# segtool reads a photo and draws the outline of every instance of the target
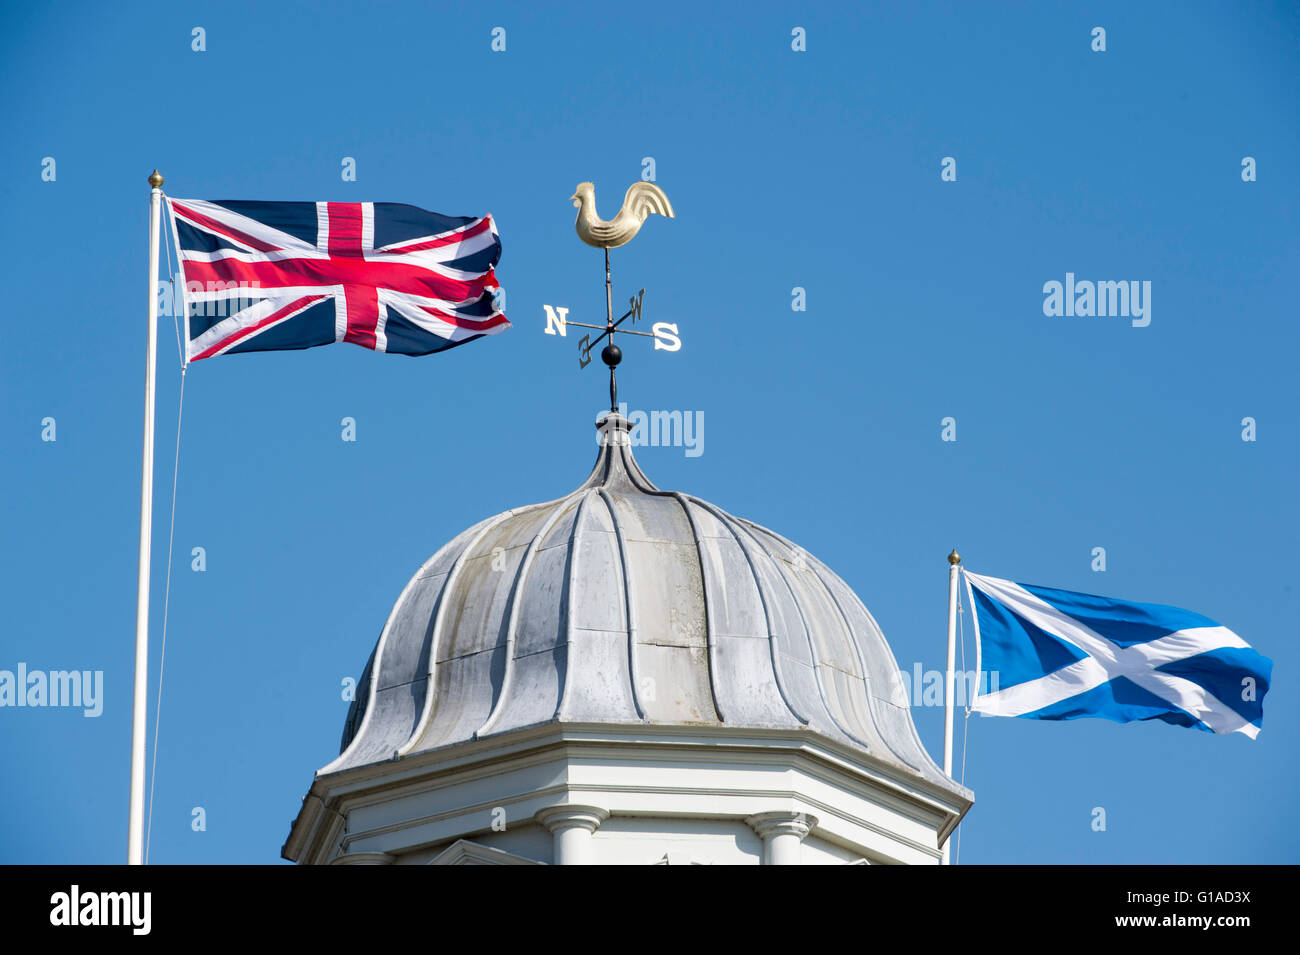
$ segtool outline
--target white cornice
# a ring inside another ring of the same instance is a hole
[[[489,738],[377,762],[330,774],[317,774],[316,782],[327,782],[333,794],[368,788],[376,778],[391,782],[423,776],[431,767],[440,771],[504,758],[559,742],[594,744],[605,742],[616,746],[655,745],[696,748],[712,753],[748,749],[764,751],[776,748],[802,748],[823,762],[898,789],[948,811],[959,810],[963,814],[973,802],[973,792],[954,782],[952,790],[938,786],[919,774],[904,773],[890,763],[844,745],[821,734],[806,730],[686,726],[651,724],[583,724],[550,722]]]
[[[613,765],[630,758],[648,763],[696,764],[703,771],[760,765],[793,772],[853,798],[864,798],[939,834],[940,844],[972,804],[967,797],[941,789],[922,777],[905,775],[887,765],[811,732],[782,730],[741,730],[713,727],[573,725],[549,723],[494,738],[316,777],[283,850],[284,857],[302,862],[326,862],[342,836],[343,813],[424,793],[445,785],[482,781],[563,759],[575,776],[522,793],[500,792],[485,800],[370,830],[348,832],[343,848],[383,835],[418,829],[508,803],[520,805],[540,799],[575,800],[574,792],[599,793],[616,802],[637,794],[669,796],[679,800],[702,796],[720,804],[750,797],[797,803],[824,819],[857,825],[928,857],[937,857],[938,848],[854,815],[851,804],[831,805],[809,793],[777,788],[700,786],[697,779],[681,780],[681,785],[622,784],[615,779],[596,780],[578,771],[608,761]]]

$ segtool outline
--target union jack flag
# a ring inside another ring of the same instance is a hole
[[[180,264],[179,280],[187,328],[187,361],[226,353],[308,348],[344,340],[376,351],[418,355],[444,350],[510,327],[499,306],[499,287],[494,271],[502,249],[493,218],[447,217],[400,203],[287,202],[168,199],[167,205]]]

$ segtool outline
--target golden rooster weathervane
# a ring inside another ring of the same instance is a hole
[[[579,183],[571,200],[579,211],[575,221],[575,230],[584,243],[607,250],[627,244],[638,232],[649,214],[656,214],[671,218],[675,217],[671,204],[663,190],[652,182],[638,181],[628,188],[621,208],[613,220],[606,221],[599,218],[595,206],[595,185],[590,182]]]
[[[671,218],[676,216],[664,191],[652,182],[637,181],[628,188],[621,209],[612,220],[600,220],[595,207],[595,188],[592,182],[580,182],[570,198],[578,211],[575,221],[575,231],[584,243],[604,250],[607,320],[604,326],[560,320],[559,334],[563,335],[566,323],[602,331],[594,341],[586,334],[579,344],[579,364],[582,369],[591,363],[590,350],[604,338],[609,339],[600,356],[610,370],[611,411],[618,411],[615,369],[622,359],[621,349],[614,343],[614,333],[629,316],[634,324],[641,319],[644,288],[631,298],[629,310],[616,321],[612,314],[612,287],[608,250],[627,244],[635,237],[649,215],[656,214]],[[674,351],[681,349],[676,324],[661,322],[655,324],[651,333],[622,328],[623,333],[655,338],[655,349]],[[554,334],[548,322],[547,333]]]

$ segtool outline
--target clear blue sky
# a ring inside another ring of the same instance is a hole
[[[346,711],[339,684],[358,675],[404,582],[445,540],[488,514],[566,493],[587,475],[606,384],[599,363],[579,372],[573,341],[544,336],[543,302],[569,306],[574,320],[598,319],[604,307],[600,255],[573,236],[570,193],[588,178],[607,217],[650,156],[677,212],[613,254],[616,302],[645,285],[646,318],[679,322],[685,347],[673,355],[630,341],[620,381],[631,407],[702,412],[705,453],[645,447],[637,457],[659,486],[690,491],[792,538],[837,570],[876,615],[903,669],[943,665],[947,550],[957,545],[974,571],[1033,583],[1189,607],[1228,625],[1277,663],[1260,739],[1222,738],[1161,724],[970,719],[965,779],[977,795],[960,847],[965,862],[1297,862],[1296,474],[1300,459],[1295,404],[1300,15],[1284,2],[1239,4],[800,5],[595,4],[544,10],[534,4],[7,4],[0,18],[6,316],[0,327],[1,669],[103,669],[105,711],[0,709],[0,862],[118,862],[125,858],[149,173],[157,165],[176,197],[403,201],[451,215],[495,213],[505,248],[499,271],[514,329],[442,355],[413,359],[344,346],[200,361],[188,373],[152,852],[155,863],[274,862],[314,771],[335,755]],[[179,364],[170,318],[160,328],[153,649],[157,673]],[[1152,282],[1152,322],[1044,316],[1042,285],[1066,276]],[[941,754],[942,710],[915,709],[929,751]],[[940,181],[942,157],[957,159],[957,182]],[[192,547],[206,548],[207,572],[190,571]],[[357,419],[358,441],[340,440],[342,417]],[[939,440],[943,417],[957,419],[957,442]],[[1090,50],[1092,27],[1107,29],[1106,53]],[[807,29],[807,52],[791,51],[792,27]],[[807,289],[807,312],[791,311],[792,287]],[[357,182],[341,181],[341,158],[356,158]],[[507,52],[490,51],[495,26],[507,29]],[[1258,181],[1241,181],[1244,156],[1256,158]],[[1240,439],[1245,416],[1257,419],[1258,441]],[[56,442],[40,440],[44,417],[57,419]],[[206,809],[207,831],[190,830],[194,806]],[[190,50],[194,26],[206,29],[206,52]],[[1096,546],[1107,548],[1106,572],[1090,569]],[[1090,828],[1096,806],[1107,810],[1107,831]]]

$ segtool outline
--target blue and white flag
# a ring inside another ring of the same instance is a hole
[[[1273,663],[1227,628],[1199,614],[1170,606],[1131,602],[965,573],[976,628],[978,669],[989,674],[990,691],[977,696],[972,708],[985,714],[1051,720],[1097,717],[1122,722],[1155,719],[1221,734],[1240,732],[1256,738],[1262,723],[1262,700],[1268,688]]]

